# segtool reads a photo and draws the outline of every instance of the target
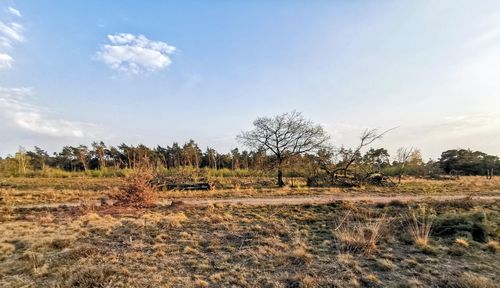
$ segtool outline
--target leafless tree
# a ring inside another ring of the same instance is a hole
[[[343,166],[344,166],[343,173],[344,171],[344,177],[347,176],[347,171],[348,169],[356,159],[357,156],[360,155],[361,150],[365,147],[382,138],[387,133],[393,129],[391,129],[387,130],[380,133],[377,129],[365,129],[363,133],[361,134],[360,141],[358,145],[353,151],[349,156],[348,154],[347,160]]]
[[[411,148],[406,148],[402,147],[398,149],[396,153],[395,160],[397,162],[398,168],[398,183],[401,183],[401,179],[404,174],[406,171],[407,165],[415,149]]]
[[[316,125],[311,121],[305,119],[300,112],[293,111],[272,117],[263,117],[256,119],[253,123],[254,129],[250,131],[244,132],[237,136],[237,140],[245,146],[256,149],[264,149],[276,157],[276,166],[278,170],[277,183],[280,187],[284,186],[283,177],[282,166],[285,160],[293,156],[315,151],[322,147],[330,138],[320,125]]]
[[[396,128],[392,128],[379,133],[378,129],[365,129],[361,135],[359,144],[353,149],[348,149],[342,148],[337,151],[336,152],[334,148],[330,148],[322,150],[318,154],[318,159],[320,168],[324,170],[333,180],[337,172],[342,172],[344,177],[347,177],[347,173],[350,167],[356,160],[361,154],[361,150],[371,144],[377,140],[381,139],[387,133]],[[335,157],[339,157],[343,159],[339,162],[335,161]]]

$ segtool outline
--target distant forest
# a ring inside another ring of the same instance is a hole
[[[384,148],[372,148],[376,142],[393,129],[381,132],[376,129],[366,130],[360,135],[358,145],[352,148],[335,147],[330,144],[330,137],[322,127],[304,118],[300,112],[294,111],[270,117],[257,118],[253,123],[254,128],[237,136],[238,142],[251,149],[240,151],[237,147],[228,153],[220,153],[211,148],[206,148],[204,152],[195,141],[191,140],[181,145],[174,143],[168,147],[158,146],[152,148],[142,145],[135,146],[123,144],[116,146],[108,146],[101,142],[95,142],[88,146],[64,146],[61,151],[51,154],[36,146],[32,151],[21,147],[18,152],[4,159],[0,158],[0,173],[4,176],[49,176],[58,171],[77,173],[83,172],[93,176],[117,176],[124,175],[123,170],[135,168],[146,163],[157,170],[173,170],[181,168],[239,171],[248,171],[244,173],[228,173],[228,175],[255,175],[265,173],[276,173],[277,185],[281,186],[285,185],[283,177],[300,177],[333,183],[342,177],[342,182],[354,180],[358,182],[367,182],[375,173],[384,176],[398,176],[400,182],[402,175],[423,176],[446,175],[485,175],[491,178],[500,168],[499,157],[481,152],[464,149],[444,151],[438,160],[424,161],[419,150],[411,148],[400,147],[393,156]]]
[[[167,147],[158,146],[151,148],[144,145],[135,146],[123,144],[116,146],[108,146],[101,142],[95,142],[88,146],[64,146],[60,152],[56,152],[51,155],[46,151],[38,147],[31,150],[21,148],[14,154],[0,159],[0,174],[6,176],[19,176],[32,174],[49,169],[58,169],[69,172],[100,171],[98,170],[115,171],[125,169],[132,169],[145,159],[157,168],[166,169],[175,169],[187,167],[194,168],[224,169],[237,170],[272,171],[277,157],[268,154],[265,150],[251,151],[233,149],[228,153],[220,153],[211,148],[207,148],[203,152],[195,141],[191,140],[182,145],[175,143]],[[434,174],[473,175],[487,175],[489,169],[500,172],[500,164],[499,157],[480,152],[467,149],[451,150],[444,151],[437,161],[432,160],[424,161],[418,149],[412,149],[408,159],[398,159],[397,155],[391,156],[385,148],[370,148],[364,153],[357,152],[352,169],[378,171],[391,176],[397,175],[405,161],[405,174],[415,176],[426,176]],[[317,169],[321,169],[321,150],[319,153],[298,155],[287,160],[284,166],[285,174],[307,177]],[[353,149],[340,148],[335,162],[339,167],[353,153]]]

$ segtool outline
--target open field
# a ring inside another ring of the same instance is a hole
[[[479,177],[463,177],[458,180],[437,181],[410,179],[395,187],[364,186],[357,188],[309,188],[305,187],[229,189],[206,191],[161,191],[157,204],[147,208],[96,205],[100,197],[107,197],[124,182],[124,178],[1,178],[0,231],[0,287],[479,287],[497,287],[500,280],[500,180],[496,178],[489,180]],[[430,232],[426,234],[425,223],[429,223]]]
[[[495,287],[499,280],[500,202],[480,202],[467,199],[457,201],[431,202],[424,205],[435,216],[428,244],[416,243],[409,234],[408,205],[395,201],[388,204],[357,204],[342,202],[318,205],[273,206],[213,205],[201,208],[175,206],[160,206],[139,210],[114,207],[91,209],[87,208],[3,209],[0,219],[0,286],[7,287],[271,287]],[[418,204],[410,203],[411,208],[418,209]]]
[[[278,1],[9,1],[0,1],[0,265],[0,288],[140,288],[144,287],[207,288],[215,287],[272,288],[374,287],[381,288],[500,288],[500,105],[498,71],[500,60],[500,1],[402,1]]]
[[[212,198],[240,198],[309,196],[356,196],[369,197],[375,195],[381,196],[410,195],[418,195],[491,196],[500,195],[500,178],[496,177],[490,180],[477,176],[470,177],[462,177],[458,180],[434,180],[412,179],[403,180],[402,184],[395,187],[381,187],[368,185],[356,188],[339,188],[335,187],[319,188],[310,188],[303,186],[293,187],[286,187],[279,189],[272,187],[242,188],[238,186],[231,188],[218,189],[210,191],[159,191],[160,200]],[[109,197],[116,187],[123,184],[123,178],[85,178],[0,178],[0,206],[12,206],[57,203],[86,203],[98,200],[102,197]],[[221,181],[225,181],[221,176]]]

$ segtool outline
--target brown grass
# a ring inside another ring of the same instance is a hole
[[[432,254],[408,245],[411,240],[405,230],[406,222],[392,221],[411,214],[406,207],[417,205],[411,202],[404,205],[377,205],[370,203],[336,203],[320,205],[290,205],[253,207],[240,205],[212,205],[205,207],[172,206],[131,207],[91,207],[87,209],[68,207],[23,209],[0,207],[0,287],[208,287],[304,287],[490,287],[499,281],[498,232],[499,202],[479,202],[465,209],[452,205],[439,206],[433,227]],[[447,215],[455,215],[461,219],[475,213],[485,213],[489,244],[476,242],[469,234],[438,234],[438,220]],[[338,193],[334,191],[304,189],[301,193]],[[454,239],[467,239],[469,247],[465,248]],[[463,249],[466,253],[449,253],[455,246]],[[235,192],[227,191],[217,195],[225,197]],[[258,195],[259,191],[253,189],[247,196]],[[419,223],[422,215],[413,210]],[[211,196],[221,191],[204,192]],[[236,193],[247,193],[243,188]],[[168,197],[170,192],[159,192]],[[353,190],[348,193],[357,193],[362,190]],[[390,191],[380,190],[376,193],[385,193]],[[405,193],[394,190],[390,193]],[[428,207],[437,207],[433,202]]]
[[[380,196],[401,195],[462,195],[466,196],[493,195],[500,193],[500,176],[487,181],[484,177],[469,176],[454,180],[444,181],[407,178],[398,187],[381,187],[368,185],[356,188],[341,188],[337,187],[311,188],[301,186],[296,188],[286,187],[277,190],[273,187],[257,186],[250,185],[245,188],[235,189],[230,186],[212,191],[161,191],[157,194],[160,199],[165,198],[169,200],[183,198],[218,198],[241,197],[264,197],[268,196],[277,197],[285,196],[342,195],[350,196],[357,195],[376,195]],[[78,178],[0,178],[0,208],[2,205],[9,206],[31,204],[73,202],[80,202],[84,199],[90,201],[96,201],[103,197],[108,197],[115,193],[115,188],[122,187],[125,182],[125,178],[98,178],[80,177]],[[460,201],[455,203],[464,206],[470,204]],[[247,181],[243,180],[234,179],[230,181]],[[220,181],[227,181],[223,177]]]
[[[372,217],[364,218],[353,217],[350,215],[346,215],[338,224],[334,231],[341,248],[346,252],[354,253],[361,252],[369,255],[377,249],[377,243],[380,238],[387,223],[387,220],[384,215],[380,217]]]
[[[428,247],[429,238],[432,227],[434,216],[433,212],[424,206],[419,206],[418,208],[410,211],[406,217],[406,222],[408,230],[415,244],[420,247]]]
[[[463,274],[458,277],[453,276],[446,280],[443,287],[458,288],[494,288],[498,287],[497,282],[496,283],[490,279],[485,277],[468,272],[464,272]]]

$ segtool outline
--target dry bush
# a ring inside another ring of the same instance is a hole
[[[355,253],[358,252],[369,254],[376,250],[378,242],[387,223],[385,215],[378,217],[371,217],[369,212],[366,218],[362,217],[355,217],[348,213],[337,224],[334,232],[340,245],[340,248],[347,252]]]
[[[435,216],[432,210],[429,209],[424,206],[420,206],[416,209],[413,209],[406,215],[405,220],[409,232],[415,244],[420,247],[424,247],[428,246],[429,238]]]
[[[136,167],[125,179],[125,184],[121,186],[117,192],[112,197],[117,205],[140,207],[147,207],[152,205],[155,203],[157,196],[157,187],[153,182],[157,175],[157,173],[151,165],[145,164],[137,165]]]

